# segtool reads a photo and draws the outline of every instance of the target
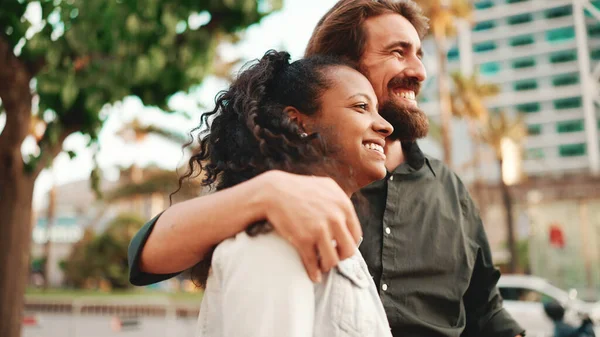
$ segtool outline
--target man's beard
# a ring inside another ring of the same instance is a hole
[[[393,133],[387,138],[391,140],[412,141],[426,137],[429,130],[429,121],[427,116],[422,110],[415,106],[410,106],[405,104],[401,104],[394,99],[389,99],[380,107],[379,111],[380,115],[392,125],[394,129]]]

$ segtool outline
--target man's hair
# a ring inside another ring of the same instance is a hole
[[[364,28],[364,22],[369,18],[391,13],[395,13],[404,17],[413,25],[422,40],[429,28],[429,20],[424,16],[420,7],[412,0],[339,0],[321,19],[314,30],[305,52],[305,57],[316,55],[329,55],[344,58],[354,63],[358,63],[364,51],[367,38],[367,34]]]

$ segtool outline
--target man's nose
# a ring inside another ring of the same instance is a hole
[[[427,77],[426,71],[423,62],[418,58],[416,57],[411,60],[404,72],[406,77],[411,77],[421,82],[425,81]]]

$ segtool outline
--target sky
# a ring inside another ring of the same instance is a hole
[[[165,114],[158,110],[144,107],[138,98],[127,98],[104,112],[108,117],[99,136],[99,147],[97,159],[105,177],[112,180],[118,179],[118,167],[127,167],[133,164],[144,166],[154,164],[166,169],[174,170],[183,163],[184,157],[180,146],[165,141],[155,136],[150,136],[141,143],[136,144],[128,143],[116,135],[122,124],[137,118],[143,122],[185,132],[198,125],[199,119],[198,103],[206,110],[212,109],[215,95],[221,90],[225,89],[228,84],[224,81],[209,77],[199,87],[188,94],[176,94],[170,102],[173,108],[189,112],[194,116],[190,120],[176,114]],[[320,18],[337,0],[285,0],[283,9],[265,18],[259,23],[248,28],[244,34],[244,39],[235,46],[224,47],[223,54],[232,58],[239,57],[246,60],[260,58],[268,49],[287,50],[295,60],[301,57],[314,27]],[[87,140],[83,135],[76,134],[67,138],[63,144],[64,150],[73,150],[78,154],[76,158],[71,159],[63,152],[54,160],[54,167],[51,172],[47,170],[41,173],[36,183],[34,195],[34,204],[37,209],[45,203],[45,196],[52,183],[61,184],[88,178],[93,166],[93,152],[86,147]],[[436,153],[436,146],[426,143],[425,147]],[[22,147],[25,152],[33,145],[26,141]],[[32,13],[31,17],[35,17],[37,13]]]

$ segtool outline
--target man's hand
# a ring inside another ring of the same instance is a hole
[[[299,252],[309,276],[315,282],[321,282],[321,272],[326,272],[336,265],[339,261],[354,255],[362,233],[360,225],[351,200],[335,181],[329,178],[297,175],[279,171],[270,171],[260,176],[264,186],[260,191],[266,212],[266,217],[269,222],[281,236],[287,239]]]

